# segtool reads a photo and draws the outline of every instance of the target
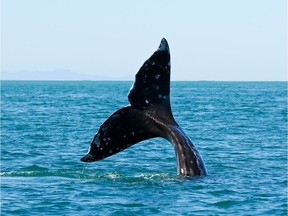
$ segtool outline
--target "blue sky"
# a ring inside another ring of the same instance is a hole
[[[83,76],[106,77],[117,80],[124,77],[132,79],[142,64],[157,48],[162,37],[166,38],[170,46],[172,71],[171,76],[172,80],[241,80],[245,81],[254,80],[271,80],[284,81],[287,77],[287,8],[286,0],[228,0],[178,1],[150,0],[140,1],[124,0],[120,1],[76,0],[2,0],[1,11],[1,72],[15,72],[15,80],[22,71],[32,71],[43,74],[53,71],[54,76],[60,75],[62,70],[78,73]]]

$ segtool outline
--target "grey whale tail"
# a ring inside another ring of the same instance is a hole
[[[92,140],[88,153],[80,160],[84,162],[92,162],[100,160],[113,155],[137,143],[151,138],[160,137],[164,138],[173,144],[176,153],[178,174],[182,176],[201,176],[207,174],[205,166],[201,157],[196,148],[177,123],[174,118],[171,110],[170,99],[170,53],[168,44],[165,38],[163,38],[159,47],[148,60],[146,60],[136,75],[135,80],[128,94],[129,105],[118,110],[109,117],[100,127],[97,133]]]

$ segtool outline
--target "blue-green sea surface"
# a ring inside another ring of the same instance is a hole
[[[177,176],[176,158],[173,146],[165,140],[160,138],[148,140],[135,145],[120,153],[101,161],[88,164],[80,163],[80,159],[87,151],[91,140],[101,124],[116,110],[128,104],[127,94],[132,82],[57,82],[1,81],[1,215],[150,215],[287,215],[287,82],[171,82],[171,100],[174,117],[196,146],[202,156],[208,170],[209,176],[188,179]]]

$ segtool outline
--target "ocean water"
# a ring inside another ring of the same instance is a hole
[[[174,117],[196,146],[202,156],[209,174],[204,177],[184,178],[176,175],[176,160],[173,146],[165,140],[160,138],[144,141],[120,153],[99,162],[84,164],[79,160],[87,151],[91,140],[104,120],[112,113],[128,103],[127,94],[132,82],[33,82],[1,81],[1,215],[287,215],[287,82],[171,82],[171,101]]]

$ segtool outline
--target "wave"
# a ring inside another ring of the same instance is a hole
[[[102,179],[110,181],[118,181],[124,183],[132,183],[130,184],[137,183],[146,182],[152,183],[180,181],[184,179],[180,177],[171,172],[172,173],[145,173],[135,174],[134,176],[130,176],[122,173],[114,172],[93,172],[90,170],[86,170],[84,165],[82,170],[80,169],[51,169],[35,165],[22,168],[18,170],[8,171],[4,171],[0,172],[0,176],[3,178],[8,177],[28,177],[26,178],[33,177],[56,177],[65,178],[78,179],[89,180]]]

